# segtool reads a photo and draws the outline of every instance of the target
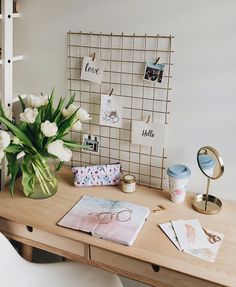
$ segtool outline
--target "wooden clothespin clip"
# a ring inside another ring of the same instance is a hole
[[[158,205],[158,207],[164,211],[168,209],[166,207],[162,205]]]
[[[160,59],[160,57],[158,57],[155,62],[154,65],[156,65]]]
[[[167,208],[162,205],[157,205],[158,208],[153,210],[154,214],[156,212],[161,212],[167,210]]]
[[[92,61],[94,61],[96,56],[96,53],[94,52],[92,57]]]
[[[112,94],[114,89],[112,88],[109,95],[110,97]]]
[[[148,124],[150,120],[150,116],[149,114],[146,122]]]

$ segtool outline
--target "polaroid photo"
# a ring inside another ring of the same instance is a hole
[[[156,63],[156,64],[151,62],[147,62],[145,68],[145,70],[143,79],[147,81],[156,82],[161,83],[162,81],[164,70],[164,64],[162,64]]]
[[[100,140],[99,137],[89,134],[83,134],[83,140],[82,142],[83,146],[84,146],[82,150],[86,152],[94,153],[98,153],[99,151]]]
[[[121,128],[122,124],[123,102],[121,98],[117,96],[114,96],[106,94],[102,94],[101,96],[100,113],[100,125]]]
[[[101,84],[103,77],[104,63],[101,61],[94,59],[91,57],[84,57],[82,66],[81,71],[81,79]]]

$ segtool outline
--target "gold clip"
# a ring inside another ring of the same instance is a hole
[[[158,208],[157,209],[153,209],[154,214],[156,212],[161,212],[167,210],[167,208],[162,205],[157,205]]]
[[[156,65],[160,59],[160,57],[158,57],[155,62],[154,65]]]
[[[158,205],[158,207],[162,209],[163,211],[168,209],[166,207],[162,205]]]
[[[150,120],[150,116],[149,114],[146,122],[146,124],[148,124]]]
[[[114,89],[112,88],[109,95],[110,97],[112,94]]]
[[[96,53],[94,52],[92,57],[92,61],[94,61],[96,56]]]

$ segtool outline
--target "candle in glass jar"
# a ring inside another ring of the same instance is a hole
[[[131,193],[135,191],[136,185],[136,180],[135,176],[134,176],[130,174],[127,174],[123,176],[122,181],[122,191],[127,193]]]

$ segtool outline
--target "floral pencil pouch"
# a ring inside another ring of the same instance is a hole
[[[120,163],[114,163],[116,164],[98,165],[89,166],[81,167],[72,167],[72,171],[74,175],[74,185],[77,187],[100,185],[118,185],[120,180],[121,172],[121,168]]]

